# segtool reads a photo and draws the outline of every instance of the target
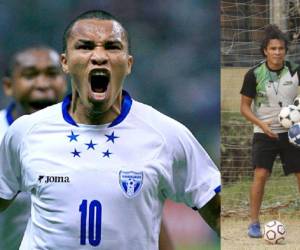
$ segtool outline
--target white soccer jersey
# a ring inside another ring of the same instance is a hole
[[[9,126],[9,122],[7,118],[7,110],[6,109],[0,110],[0,143],[5,133]]]
[[[26,226],[28,219],[30,216],[30,194],[22,192],[18,195],[8,209],[1,213],[0,214],[0,249],[7,250],[15,250],[19,248]],[[13,122],[12,111],[14,107],[14,103],[7,107],[7,109],[0,110],[0,143],[2,139],[9,126]]]
[[[20,249],[30,250],[39,249],[62,249],[149,250],[158,249],[158,240],[163,203],[166,197],[178,202],[184,202],[187,206],[200,208],[212,198],[220,188],[220,173],[205,151],[186,128],[179,123],[148,106],[132,100],[125,91],[121,114],[110,124],[102,125],[92,125],[76,124],[67,111],[70,104],[70,97],[66,98],[62,104],[58,104],[19,119],[9,129],[0,148],[1,167],[0,196],[10,200],[18,190],[30,191],[32,199],[31,220],[28,224]]]

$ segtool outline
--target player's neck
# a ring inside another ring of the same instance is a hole
[[[271,63],[273,62],[266,61],[266,64],[269,70],[273,71],[277,71],[281,70],[284,66],[284,61],[281,63],[277,64]]]
[[[26,112],[22,106],[18,103],[17,102],[13,109],[11,115],[12,113],[13,120],[15,120],[20,117],[24,115],[28,114],[28,112]]]
[[[72,95],[71,107],[70,105],[69,113],[77,124],[96,125],[110,124],[121,112],[122,96],[118,97],[115,102],[107,111],[101,112],[99,107],[99,110],[96,105],[85,106],[78,97],[75,96],[75,99]]]

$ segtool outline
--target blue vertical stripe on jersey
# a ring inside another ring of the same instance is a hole
[[[68,110],[71,104],[71,96],[72,98],[71,94],[70,94],[66,96],[63,101],[62,106],[62,112],[64,120],[68,123],[77,127],[78,127],[78,126],[74,120],[73,119],[68,112]]]
[[[129,94],[129,93],[124,90],[122,92],[123,97],[121,111],[120,115],[117,116],[108,127],[112,127],[117,125],[123,121],[127,116],[131,108],[132,104],[132,100]],[[64,120],[68,123],[77,127],[79,127],[79,126],[70,115],[68,111],[69,108],[71,104],[71,93],[64,98],[64,99],[62,103],[62,113]]]
[[[14,122],[14,118],[13,117],[12,112],[16,105],[15,102],[10,103],[9,105],[6,109],[6,119],[9,126]]]

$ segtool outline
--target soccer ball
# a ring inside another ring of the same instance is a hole
[[[296,106],[299,110],[300,108],[300,96],[297,96],[294,100],[294,104],[293,102],[294,106]]]
[[[300,147],[300,123],[297,123],[295,124],[291,127],[289,128],[288,133],[289,142],[296,146]]]
[[[300,122],[300,112],[297,107],[293,105],[288,105],[290,106],[284,107],[282,108],[280,112],[278,117],[279,119],[280,124],[285,128],[289,128],[293,125],[298,122]]]
[[[264,235],[263,233],[264,241],[265,239],[268,243],[275,244],[279,244],[283,242],[286,236],[286,230],[284,225],[280,222],[276,220],[274,220],[267,222],[264,226]]]

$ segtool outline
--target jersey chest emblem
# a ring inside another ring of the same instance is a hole
[[[143,172],[125,171],[120,171],[119,174],[119,183],[121,188],[123,192],[127,198],[132,198],[136,196],[140,191],[142,189],[143,183]]]

